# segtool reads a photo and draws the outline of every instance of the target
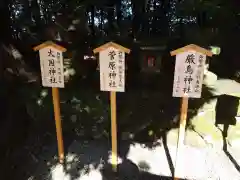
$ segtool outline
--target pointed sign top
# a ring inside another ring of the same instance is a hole
[[[170,52],[171,56],[174,56],[180,53],[181,53],[185,52],[189,50],[193,50],[201,53],[211,57],[213,54],[212,52],[208,50],[193,44],[191,44],[183,47]]]
[[[33,47],[34,51],[37,51],[46,47],[51,46],[55,48],[60,51],[65,52],[66,50],[64,47],[60,46],[55,43],[51,41],[47,41],[39,45],[34,47],[34,49]]]
[[[93,50],[94,54],[98,53],[110,47],[113,47],[122,51],[129,54],[130,53],[130,49],[124,47],[120,45],[113,42],[109,42]]]

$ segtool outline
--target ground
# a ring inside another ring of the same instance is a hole
[[[67,162],[64,167],[61,165],[51,160],[43,158],[39,162],[34,171],[33,174],[28,177],[29,180],[42,180],[40,179],[49,180],[111,180],[117,176],[119,180],[145,180],[170,179],[174,170],[176,151],[176,146],[168,144],[167,146],[159,145],[152,149],[150,149],[138,143],[131,144],[125,157],[119,157],[118,173],[111,172],[109,144],[104,141],[80,142],[74,141],[69,147],[66,160]],[[236,180],[240,179],[240,173],[238,168],[235,163],[240,163],[240,157],[238,153],[238,149],[229,147],[229,153],[226,153],[219,148],[208,147],[202,148],[198,148],[187,145],[186,144],[179,155],[180,159],[179,173],[177,177],[190,180],[205,180],[209,179],[214,180],[227,180],[231,177],[232,180]],[[48,158],[50,152],[46,152],[47,156]],[[231,158],[236,159],[234,163]]]
[[[119,94],[118,101],[118,124],[121,131],[118,135],[124,135],[124,138],[119,136],[119,165],[117,173],[112,173],[108,158],[111,150],[110,137],[109,131],[104,133],[109,125],[107,120],[109,116],[107,96],[98,92],[92,92],[85,89],[83,91],[74,89],[78,93],[65,98],[62,91],[62,101],[67,103],[62,103],[64,139],[66,158],[66,163],[64,167],[57,163],[57,149],[54,125],[54,121],[49,121],[49,115],[44,119],[41,112],[38,117],[52,123],[51,133],[45,137],[41,137],[44,141],[37,141],[34,139],[16,153],[15,158],[16,164],[13,164],[11,170],[5,171],[8,175],[16,175],[13,177],[4,179],[19,180],[93,180],[111,180],[117,177],[121,180],[144,180],[171,179],[175,164],[176,148],[178,134],[179,104],[178,100],[169,96],[169,99],[161,93],[157,91],[153,92],[139,91],[129,91],[123,94]],[[181,178],[201,180],[211,179],[229,180],[229,176],[233,180],[240,180],[239,171],[240,157],[238,153],[239,149],[240,124],[230,127],[227,139],[222,139],[221,127],[217,128],[214,124],[215,120],[215,113],[216,97],[209,98],[204,94],[202,99],[190,101],[189,106],[188,121],[190,124],[186,131],[184,151],[178,156],[181,157],[180,173],[178,174]],[[98,130],[92,132],[91,126]],[[94,124],[100,118],[101,123]],[[223,150],[223,145],[229,146]],[[129,139],[128,135],[134,137]],[[104,102],[107,106],[103,106]],[[145,141],[149,141],[150,145]]]

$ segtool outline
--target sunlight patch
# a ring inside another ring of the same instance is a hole
[[[42,99],[38,99],[37,102],[37,103],[40,107],[43,103]]]
[[[27,179],[28,180],[34,180],[34,177],[32,176]]]
[[[77,180],[102,180],[103,179],[101,173],[97,170],[91,170],[89,173],[82,176]]]
[[[99,167],[95,168],[93,164],[84,164],[84,167],[83,167],[79,169],[79,164],[81,160],[77,154],[69,153],[66,157],[66,164],[65,169],[62,164],[57,164],[57,165],[52,167],[51,170],[51,180],[73,180],[71,179],[78,180],[102,180],[102,176],[100,171],[99,170],[100,164]]]
[[[108,157],[108,163],[111,164],[112,164],[112,152],[111,152]],[[117,158],[117,165],[122,163],[123,162],[122,157],[121,159],[118,155]],[[115,163],[115,165],[116,165],[116,164]]]
[[[51,180],[61,180],[59,179],[64,180],[71,180],[70,175],[67,175],[64,171],[64,169],[62,165],[60,164],[56,165],[51,171]]]
[[[45,89],[41,91],[41,97],[46,97],[48,94],[48,90]]]

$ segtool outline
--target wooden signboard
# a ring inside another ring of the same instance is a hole
[[[64,74],[63,61],[63,57],[62,53],[66,51],[66,49],[50,41],[48,41],[44,43],[33,48],[35,51],[39,51],[40,59],[41,71],[42,81],[42,85],[45,87],[52,87],[52,91],[54,110],[56,127],[57,139],[58,143],[59,159],[60,163],[63,163],[64,159],[64,152],[63,143],[62,132],[61,119],[60,110],[59,93],[58,88],[64,88]]]
[[[112,148],[112,165],[114,170],[116,170],[117,164],[117,128],[116,107],[116,92],[124,92],[125,90],[125,53],[130,53],[130,50],[122,46],[112,42],[109,42],[93,50],[94,54],[99,53],[100,75],[100,90],[103,91],[110,91],[111,111],[111,126]]]
[[[204,73],[204,69],[206,58],[206,56],[212,56],[213,54],[212,52],[200,47],[192,44],[176,50],[171,52],[171,56],[176,56],[175,70],[174,77],[173,93],[173,97],[181,97],[182,100],[179,131],[177,149],[175,166],[174,179],[178,179],[180,173],[179,170],[179,166],[178,155],[179,151],[181,152],[183,142],[184,142],[186,123],[188,108],[188,98],[199,98],[201,97],[203,77]]]

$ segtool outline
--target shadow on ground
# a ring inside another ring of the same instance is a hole
[[[63,130],[66,153],[76,155],[81,160],[81,164],[69,162],[71,167],[69,170],[67,163],[65,169],[66,173],[70,175],[71,179],[75,179],[81,176],[82,169],[87,174],[91,167],[105,169],[109,169],[106,164],[111,148],[110,134],[109,93],[90,90],[93,89],[88,87],[83,88],[69,87],[68,89],[61,91],[61,103],[63,119]],[[159,144],[164,146],[165,153],[168,160],[169,168],[173,175],[174,169],[173,163],[167,145],[167,134],[169,130],[178,127],[180,108],[180,98],[172,98],[171,93],[172,91],[171,82],[166,82],[163,79],[163,84],[167,86],[163,89],[160,85],[156,85],[155,89],[150,87],[137,89],[129,88],[126,93],[118,93],[117,98],[118,132],[118,139],[119,155],[124,162],[129,162],[127,155],[130,145],[134,142],[142,144],[147,148],[153,148]],[[45,146],[43,142],[39,142],[40,149],[36,155],[35,149],[23,151],[22,156],[25,152],[26,160],[26,165],[20,168],[21,163],[18,163],[17,168],[20,173],[20,176],[17,172],[15,177],[20,180],[22,176],[24,180],[32,175],[36,179],[40,179],[49,178],[49,168],[54,167],[57,162],[55,158],[57,151],[56,144],[54,147],[50,146],[55,140],[55,128],[52,124],[51,135],[53,141]],[[189,109],[194,109],[188,114],[189,120],[197,115],[198,109],[213,98],[208,88],[204,87],[203,92],[203,98],[194,100],[190,100]],[[80,142],[87,142],[80,145],[77,149],[84,148],[84,144],[88,147],[88,143],[95,139],[105,139],[103,143],[91,148],[93,150],[74,153],[70,150],[67,152],[68,147],[75,138]],[[152,176],[153,179],[160,177],[139,171],[136,174],[137,177],[146,178]],[[54,124],[53,118],[39,117],[45,121]],[[38,128],[44,131],[45,124],[41,121]],[[31,146],[37,142],[33,139],[27,144]],[[41,132],[35,137],[41,137]],[[34,155],[38,160],[35,161]],[[109,170],[103,170],[104,173]],[[50,93],[48,98],[51,99]],[[38,113],[40,117],[42,113]]]
[[[222,132],[223,142],[223,150],[226,155],[232,163],[237,171],[240,173],[240,167],[238,163],[228,150],[228,144],[226,139],[227,135],[226,137],[227,133],[226,135],[227,128],[226,130],[225,126]]]
[[[107,164],[101,171],[102,175],[107,179],[105,180],[112,180],[116,179],[123,180],[172,180],[173,178],[171,177],[155,175],[147,172],[141,171],[139,170],[138,166],[131,161],[127,159],[126,159],[119,165],[118,166],[118,172],[116,172],[112,171],[112,169],[111,164]],[[178,179],[181,180],[186,180],[184,179]]]
[[[63,167],[57,163],[56,159],[46,156],[45,157],[50,160],[43,159],[39,162],[35,172],[29,177],[25,177],[26,179],[49,180],[57,180],[61,179],[68,180],[116,180],[114,179],[123,180],[169,180],[173,178],[171,177],[156,175],[152,174],[148,172],[150,167],[146,162],[142,162],[137,165],[126,157],[129,150],[129,142],[122,142],[121,147],[119,153],[119,163],[117,166],[118,171],[116,172],[112,170],[112,166],[110,163],[109,154],[110,156],[110,148],[109,144],[104,141],[85,142],[81,143],[75,142],[72,145],[69,149],[65,164],[64,163]]]

